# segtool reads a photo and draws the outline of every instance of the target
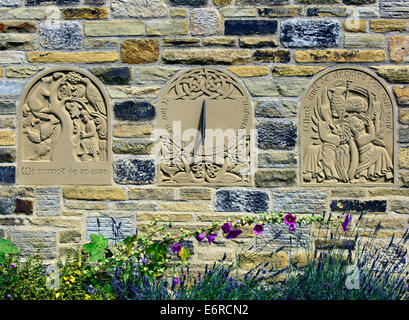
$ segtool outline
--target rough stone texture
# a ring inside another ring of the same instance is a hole
[[[114,108],[114,113],[116,118],[120,120],[128,120],[132,121],[145,120],[150,120],[154,119],[155,115],[155,108],[152,104],[148,102],[138,101],[126,101],[115,103]]]
[[[312,76],[325,69],[325,67],[307,66],[273,66],[272,69],[272,75],[278,77],[296,77],[300,76],[303,77]]]
[[[150,21],[146,22],[146,31],[147,35],[153,36],[172,35],[184,35],[188,33],[188,25],[186,21],[182,20],[164,20],[160,21]]]
[[[77,23],[41,23],[39,29],[39,34],[40,36],[39,41],[42,47],[49,49],[77,49],[82,47],[82,34],[81,25]]]
[[[376,0],[342,0],[343,3],[347,5],[358,5],[371,4],[376,3]]]
[[[113,152],[117,154],[126,154],[143,155],[150,154],[153,147],[154,146],[153,142],[149,142],[131,141],[127,140],[125,141],[114,141],[113,144]]]
[[[385,43],[385,37],[381,35],[370,35],[350,34],[345,34],[344,43],[344,47],[359,48],[372,47],[383,48]]]
[[[138,18],[157,17],[162,17],[167,15],[168,11],[168,7],[165,0],[151,0],[147,1],[143,0],[112,0],[111,5],[112,15],[115,17],[134,17]]]
[[[302,15],[303,13],[303,8],[301,7],[272,7],[268,8],[258,8],[257,13],[262,17],[292,17],[298,15]]]
[[[393,36],[389,37],[389,51],[390,57],[393,62],[398,63],[405,62],[405,63],[409,62],[409,36],[405,36],[397,35],[398,36]]]
[[[409,124],[409,109],[400,109],[399,112],[399,122],[403,124]]]
[[[154,130],[154,126],[150,123],[146,123],[138,124],[134,122],[132,123],[116,122],[115,127],[114,125],[113,135],[114,137],[123,138],[139,138],[148,137],[152,134]]]
[[[257,13],[256,8],[245,7],[241,8],[228,6],[227,7],[221,8],[220,11],[222,13],[223,17],[231,18],[244,17],[255,17]]]
[[[375,32],[384,33],[389,32],[398,31],[402,32],[407,30],[408,24],[407,20],[401,19],[373,19],[369,21],[369,25],[372,31]]]
[[[121,49],[121,60],[126,63],[133,64],[137,64],[154,62],[159,59],[159,40],[143,40],[129,39],[122,41]]]
[[[215,38],[205,38],[202,40],[203,46],[227,46],[225,47],[231,46],[235,46],[237,45],[237,41],[236,38],[232,37],[219,37]]]
[[[409,67],[407,66],[372,66],[371,68],[375,70],[377,74],[384,78],[388,81],[392,83],[409,83]]]
[[[153,188],[149,187],[151,188],[135,188],[131,189],[128,191],[129,199],[144,200],[150,199],[153,200],[174,200],[176,191],[174,188]]]
[[[25,61],[25,53],[23,52],[12,51],[10,52],[6,51],[2,52],[0,50],[0,62],[1,60],[3,64],[15,64],[24,63]]]
[[[8,67],[6,70],[6,76],[10,78],[26,78],[30,77],[44,68],[40,67],[36,67],[28,66],[23,67],[17,66],[13,66],[15,67]]]
[[[96,68],[90,68],[90,71],[105,84],[112,85],[122,85],[129,84],[131,80],[131,73],[130,68],[126,67],[98,67]]]
[[[298,78],[281,78],[267,81],[263,78],[253,78],[249,79],[243,79],[248,89],[253,96],[267,97],[268,96],[276,96],[280,95],[285,96],[292,96],[296,97],[302,92],[307,85],[309,81],[308,79]]]
[[[351,50],[334,49],[330,50],[310,50],[296,51],[294,56],[296,62],[332,62],[336,63],[355,62],[382,62],[386,60],[386,55],[385,51],[381,50]]]
[[[112,20],[110,21],[88,21],[84,23],[84,34],[88,36],[134,36],[143,35],[145,32],[145,25],[142,21],[128,20]]]
[[[111,52],[105,51],[103,52],[29,52],[27,55],[27,61],[34,63],[93,63],[114,62],[118,60],[119,56],[118,52]]]
[[[258,38],[250,37],[240,37],[239,42],[240,47],[247,48],[251,48],[272,47],[278,47],[279,45],[279,41],[274,37],[256,37]]]
[[[86,224],[86,238],[88,242],[90,239],[90,234],[95,234],[93,235],[102,234],[106,238],[107,238],[111,241],[121,241],[126,237],[135,234],[135,227],[133,221],[133,217],[119,217],[97,216],[91,216],[87,217]]]
[[[190,31],[192,35],[203,35],[207,36],[216,34],[221,33],[222,29],[222,19],[217,9],[206,9],[198,8],[191,10],[189,19],[190,23]]]
[[[0,50],[33,50],[37,49],[37,44],[35,35],[29,34],[0,34]]]
[[[219,212],[264,212],[268,211],[269,207],[269,197],[267,193],[262,191],[238,190],[216,190],[216,197],[215,210]]]
[[[126,159],[119,159],[114,162],[114,179],[116,183],[121,184],[149,184],[154,182],[155,176],[155,165],[153,160]]]
[[[366,22],[365,20],[361,20],[352,19],[344,21],[343,26],[345,31],[352,32],[365,32],[366,30]]]
[[[291,20],[281,22],[281,30],[280,39],[285,47],[300,48],[330,47],[334,47],[338,45],[340,36],[340,26],[337,21],[319,20],[315,21],[307,20]]]
[[[44,259],[55,259],[57,255],[56,244],[56,232],[49,230],[30,230],[25,230],[9,229],[7,232],[10,237],[10,240],[18,247],[21,254],[26,257],[36,254],[39,248],[41,247],[39,254],[40,257]]]
[[[170,4],[173,5],[180,5],[195,6],[199,6],[206,5],[208,2],[208,0],[169,0]]]
[[[285,50],[263,49],[258,49],[253,52],[253,61],[257,62],[272,63],[288,63],[291,59],[289,50]]]
[[[346,17],[351,15],[353,11],[352,8],[344,7],[315,7],[313,8],[307,8],[306,15],[309,16],[329,16],[342,17]]]
[[[379,0],[380,10],[380,14],[382,18],[409,18],[409,1],[405,0]]]
[[[394,86],[393,89],[397,102],[400,107],[409,107],[409,86],[402,86],[404,87],[398,86]]]
[[[266,187],[291,186],[296,184],[297,180],[297,171],[293,169],[264,169],[262,170],[258,170],[255,175],[255,185],[258,187]]]
[[[0,101],[0,114],[2,115],[15,114],[16,110],[16,105],[15,101]]]
[[[240,67],[228,67],[227,69],[237,75],[241,77],[252,77],[268,75],[269,71],[267,67],[259,66],[244,66]]]
[[[271,100],[259,103],[256,108],[255,113],[256,117],[269,118],[288,118],[297,116],[297,100],[281,99],[279,100]]]
[[[21,94],[23,87],[22,83],[18,82],[10,81],[1,81],[0,79],[0,96],[17,96]],[[0,56],[0,62],[1,60],[1,54]]]
[[[370,213],[386,213],[386,200],[370,200],[366,201],[354,200],[332,200],[331,205],[331,210],[335,212],[347,212],[354,213],[352,212],[359,213],[363,212]]]
[[[258,162],[257,164],[259,168],[273,168],[288,167],[292,167],[296,166],[297,162],[297,157],[296,153],[292,152],[282,151],[273,151],[271,152],[264,152],[258,154]]]
[[[61,190],[58,188],[43,188],[39,189],[36,189],[35,194],[36,203],[35,204],[35,209],[36,215],[41,216],[57,216],[61,215]]]
[[[261,123],[257,126],[258,138],[258,147],[263,150],[270,149],[282,149],[286,150],[293,149],[295,145],[297,136],[297,130],[294,124],[290,122],[267,121]]]
[[[83,40],[84,48],[89,49],[117,49],[119,46],[119,40],[117,39],[87,39]]]
[[[108,17],[108,9],[106,8],[102,8],[98,7],[94,8],[86,7],[88,8],[66,8],[62,10],[62,17],[65,19],[87,19],[91,20],[96,19],[104,19]]]
[[[274,34],[277,30],[277,25],[278,25],[277,21],[271,20],[225,20],[225,35],[259,35]]]
[[[69,5],[76,4],[80,3],[80,0],[25,0],[26,6],[49,5]]]
[[[256,237],[256,246],[260,248],[273,246],[277,248],[281,246],[292,247],[306,247],[310,244],[311,238],[311,226],[305,225],[301,226],[297,225],[297,230],[294,232],[289,231],[288,226],[281,224],[266,224],[264,227],[264,231],[261,235]]]
[[[0,6],[10,7],[20,5],[23,3],[23,0],[0,0]]]
[[[10,20],[12,21],[1,21],[0,24],[0,32],[5,33],[31,33],[36,32],[37,28],[37,24],[32,22],[24,21],[16,21]]]
[[[82,236],[80,231],[76,230],[64,230],[60,232],[59,242],[62,243],[77,243],[81,241]]]
[[[5,149],[0,149],[0,162],[3,163],[12,163],[16,161],[16,150],[7,148],[8,149],[3,148]]]
[[[134,78],[136,83],[140,84],[144,84],[152,82],[165,82],[170,79],[171,76],[177,72],[179,68],[159,66],[155,65],[156,66],[138,66],[133,68],[135,74]]]
[[[7,197],[9,198],[0,198],[0,215],[6,215],[13,214],[15,211],[15,198]]]
[[[33,200],[25,199],[21,199],[17,198],[15,201],[15,212],[18,213],[24,213],[28,215],[33,213]]]
[[[305,213],[322,213],[326,208],[327,192],[322,190],[317,189],[312,191],[308,190],[286,190],[274,192],[272,196],[273,204],[272,210],[278,212]]]
[[[120,86],[111,86],[108,90],[110,96],[115,99],[134,98],[144,99],[149,98],[156,98],[159,94],[161,87],[157,86],[150,86],[142,87],[132,86],[128,87]]]
[[[122,188],[106,187],[82,187],[76,186],[78,187],[65,187],[63,190],[63,194],[65,199],[71,199],[92,200],[126,200],[126,196],[125,192]]]
[[[186,47],[200,47],[201,43],[200,38],[192,37],[187,38],[185,37],[181,37],[179,38],[168,38],[162,39],[162,46],[169,47],[177,46]],[[206,40],[211,40],[212,38],[208,39],[203,39]]]
[[[250,61],[250,52],[247,50],[231,50],[208,49],[204,50],[164,50],[162,53],[162,59],[164,63],[173,64],[240,64],[248,64]]]
[[[272,5],[277,5],[288,4],[289,2],[289,0],[236,0],[236,4],[243,5],[251,5],[256,4],[269,5],[274,6]]]
[[[0,130],[0,145],[3,146],[10,146],[15,145],[16,141],[16,136],[15,132],[7,130]]]

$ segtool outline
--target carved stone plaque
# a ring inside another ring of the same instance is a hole
[[[250,98],[245,89],[238,80],[224,70],[207,67],[200,67],[187,70],[174,77],[164,89],[159,102],[159,108],[158,122],[160,145],[160,160],[158,166],[158,178],[160,184],[173,185],[247,185],[251,183],[251,169],[250,152],[253,139],[251,138],[252,118],[252,110]]]
[[[21,98],[18,110],[18,165],[17,176],[19,184],[50,185],[79,184],[95,185],[100,184],[111,184],[112,176],[111,145],[111,139],[108,131],[110,126],[110,105],[108,97],[99,80],[84,70],[68,67],[57,67],[43,72],[30,81]]]
[[[302,183],[308,185],[378,185],[393,184],[396,178],[395,151],[395,103],[384,82],[371,72],[365,69],[356,67],[340,67],[328,69],[316,76],[304,96],[302,101],[299,127],[301,143],[301,175]]]

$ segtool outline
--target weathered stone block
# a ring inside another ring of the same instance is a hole
[[[224,212],[263,212],[268,211],[269,207],[269,196],[266,192],[262,191],[242,190],[216,190],[216,198],[215,211]]]
[[[161,87],[159,86],[145,86],[141,87],[137,86],[112,86],[108,88],[108,92],[111,98],[116,99],[136,98],[141,99],[156,98],[159,94]]]
[[[77,49],[82,47],[82,32],[81,25],[77,23],[46,23],[48,22],[40,24],[39,33],[40,36],[39,41],[42,47],[49,49]]]
[[[1,166],[0,169],[0,184],[9,183],[15,183],[16,169],[14,166]]]
[[[151,82],[165,82],[169,80],[171,76],[172,76],[180,69],[175,67],[165,67],[156,65],[154,66],[139,66],[133,67],[135,74],[134,78],[136,83],[145,84]]]
[[[86,224],[86,238],[89,242],[91,233],[92,234],[96,235],[101,234],[106,238],[107,238],[111,241],[118,241],[122,240],[126,237],[135,234],[134,217],[117,217],[113,218],[105,216],[91,216],[87,217]]]
[[[408,36],[396,35],[398,36],[393,36],[389,37],[389,52],[391,60],[396,63],[407,62],[409,62],[409,36]]]
[[[393,91],[397,100],[398,105],[401,107],[409,107],[409,86],[404,86],[402,87],[398,86],[394,86],[393,89]]]
[[[87,39],[83,40],[84,48],[89,49],[117,49],[119,46],[119,40],[117,39]]]
[[[29,34],[0,34],[0,50],[33,50],[37,49],[37,44],[35,35]]]
[[[35,206],[36,216],[57,216],[61,215],[61,190],[58,188],[40,188],[35,190],[35,197],[36,201]]]
[[[78,230],[62,230],[64,231],[60,231],[60,235],[59,240],[60,243],[76,243],[81,242],[81,240],[82,236],[80,231]]]
[[[92,200],[126,200],[126,195],[125,191],[121,188],[109,187],[83,187],[78,186],[74,187],[64,187],[63,192],[64,198],[69,199]]]
[[[131,75],[130,68],[126,67],[98,67],[94,68],[88,69],[105,84],[112,85],[122,85],[129,84],[131,79]]]
[[[363,212],[368,213],[386,213],[386,200],[370,200],[366,201],[354,200],[332,200],[331,205],[331,210],[335,212],[355,213],[359,213]]]
[[[270,187],[287,186],[291,186],[297,184],[297,174],[296,170],[292,169],[265,169],[261,170],[258,170],[255,175],[255,185],[258,187]]]
[[[270,7],[268,8],[259,8],[257,9],[258,13],[261,17],[292,17],[298,15],[302,15],[303,13],[303,8],[301,7]]]
[[[279,100],[271,100],[258,103],[255,112],[256,117],[269,118],[288,118],[297,116],[297,100],[281,99]]]
[[[30,77],[43,69],[43,67],[38,67],[26,66],[20,67],[22,66],[11,66],[6,69],[6,76],[10,78],[26,78]]]
[[[392,83],[409,83],[409,67],[407,66],[372,66],[371,68],[375,70],[377,74],[384,78],[388,81]]]
[[[256,8],[244,7],[237,7],[228,6],[224,7],[219,10],[223,16],[224,17],[232,18],[243,17],[256,17],[257,12]]]
[[[266,5],[271,5],[271,6],[275,5],[279,5],[288,4],[289,2],[289,0],[236,0],[236,4],[245,5],[259,4]]]
[[[164,50],[162,53],[162,59],[164,63],[173,64],[241,64],[248,64],[250,61],[250,51],[246,50],[218,49],[208,49],[204,50]]]
[[[151,103],[143,101],[124,101],[115,103],[114,108],[114,113],[116,118],[120,120],[128,120],[132,121],[147,120],[153,120],[155,117],[155,107]]]
[[[352,14],[353,10],[351,8],[345,7],[316,7],[312,8],[307,8],[306,16],[329,16],[342,17],[346,17]]]
[[[290,62],[291,59],[289,50],[284,50],[264,49],[258,49],[253,52],[253,61],[257,62],[272,63],[286,63]]]
[[[188,25],[186,21],[182,20],[164,20],[160,21],[150,21],[146,22],[146,31],[147,35],[153,36],[172,35],[184,35],[188,33]]]
[[[29,52],[27,55],[27,61],[34,63],[93,63],[114,62],[118,60],[119,58],[118,52],[111,52],[107,51],[99,52],[83,51],[81,52]]]
[[[297,154],[293,152],[283,151],[273,151],[269,152],[258,153],[258,162],[257,164],[259,168],[273,168],[288,167],[292,167],[296,166],[297,162]]]
[[[65,19],[85,19],[89,20],[100,19],[104,19],[108,17],[108,9],[106,8],[97,7],[93,8],[87,7],[83,7],[81,8],[66,8],[62,10],[62,17]]]
[[[382,35],[356,34],[352,34],[346,33],[344,37],[344,47],[358,48],[375,47],[379,48],[383,48],[385,44],[385,37]]]
[[[329,47],[334,47],[339,44],[340,32],[340,27],[339,22],[327,20],[291,20],[281,22],[281,32],[280,39],[285,47],[300,48]]]
[[[126,159],[119,159],[114,162],[114,179],[116,183],[123,184],[149,184],[154,182],[155,176],[155,165],[153,160]]]
[[[239,43],[240,47],[247,48],[252,48],[271,47],[275,47],[279,46],[279,43],[276,37],[256,37],[258,38],[252,37],[242,37],[239,39]]]
[[[198,8],[191,10],[189,19],[190,23],[190,33],[193,35],[203,35],[207,36],[216,34],[221,33],[222,29],[222,19],[217,9],[202,8]]]
[[[64,6],[75,4],[79,4],[80,2],[80,0],[26,0],[26,6],[30,6],[47,5],[66,5]]]
[[[115,17],[135,17],[140,18],[161,17],[166,16],[168,12],[168,8],[167,4],[165,0],[151,0],[147,1],[141,0],[112,0],[111,5],[112,15]]]
[[[377,32],[383,33],[397,31],[402,32],[407,30],[408,24],[407,20],[401,19],[373,19],[369,21],[369,25],[372,31]]]
[[[244,79],[246,86],[253,96],[267,97],[272,96],[276,96],[280,95],[289,97],[293,96],[295,97],[300,95],[309,82],[308,79],[296,78],[282,78],[271,80],[267,80],[263,78],[253,78],[251,79]]]
[[[197,47],[201,46],[201,43],[200,38],[192,37],[181,37],[177,38],[171,37],[173,38],[168,38],[162,39],[162,46],[169,47],[177,46],[186,47]]]
[[[273,202],[273,206],[272,210],[278,212],[305,213],[322,213],[326,208],[326,202],[328,195],[326,191],[317,189],[319,190],[281,190],[277,192],[273,192],[272,198]]]
[[[15,145],[16,141],[16,135],[14,131],[6,130],[0,130],[0,146],[10,146]]]
[[[134,200],[145,200],[149,199],[156,200],[174,200],[175,198],[175,191],[177,191],[173,188],[135,188],[128,191],[129,199]]]
[[[0,81],[0,96],[17,96],[21,94],[23,87],[22,83],[18,82],[10,81]],[[3,61],[1,62],[5,63],[4,60],[1,60],[1,55],[0,56],[0,61]]]
[[[197,6],[202,6],[207,4],[208,2],[208,0],[169,0],[170,4],[173,5],[180,5]]]
[[[113,142],[113,152],[117,154],[127,154],[142,155],[146,155],[150,154],[155,143],[151,142],[143,142],[130,140],[126,139],[128,140],[117,140]]]
[[[272,75],[276,77],[305,77],[312,76],[325,69],[325,67],[307,66],[273,66],[272,69]]]
[[[24,213],[28,215],[33,213],[33,200],[16,198],[15,201],[15,212],[18,213]]]
[[[381,17],[384,18],[409,18],[409,1],[405,0],[379,0],[380,12]]]
[[[239,66],[237,67],[228,67],[227,69],[237,75],[241,77],[255,77],[262,76],[270,74],[269,73],[268,67],[258,66]]]
[[[347,19],[348,20],[344,21],[343,26],[344,30],[350,32],[365,32],[366,30],[366,22],[365,20]]]
[[[311,238],[311,226],[307,225],[303,225],[301,226],[297,224],[296,231],[289,231],[288,226],[283,223],[281,224],[266,224],[264,227],[264,231],[261,235],[256,237],[256,246],[259,247],[271,246],[272,245],[277,248],[281,246],[292,247],[306,247],[310,244]],[[278,252],[280,253],[284,251]]]
[[[121,49],[121,58],[122,62],[132,64],[149,63],[157,61],[159,58],[159,40],[146,40],[128,39],[123,41],[122,40]]]
[[[338,63],[353,62],[382,62],[386,60],[386,55],[385,51],[381,50],[353,50],[335,49],[330,50],[310,50],[296,51],[294,56],[296,62],[334,62]]]
[[[277,21],[269,20],[225,20],[225,35],[259,35],[274,34],[277,30],[278,25]]]
[[[110,21],[88,21],[84,23],[84,34],[88,36],[136,36],[145,34],[145,26],[144,22],[140,21],[130,20],[112,20]]]
[[[18,247],[20,252],[22,256],[26,257],[31,256],[35,254],[39,251],[39,256],[44,259],[54,259],[57,257],[56,246],[56,232],[48,230],[26,230],[8,229],[7,233],[10,237],[11,241]]]
[[[0,162],[3,163],[11,163],[16,161],[16,151],[15,149],[3,148],[5,149],[0,149]]]
[[[31,33],[36,32],[37,28],[37,24],[33,22],[27,21],[16,21],[10,20],[12,21],[1,21],[0,24],[0,32],[15,33]]]
[[[297,129],[295,125],[291,122],[268,121],[264,121],[257,125],[258,139],[258,147],[263,150],[270,149],[283,149],[285,150],[294,149],[297,137]]]
[[[139,123],[131,122],[133,123],[123,122],[118,122],[117,120],[114,126],[113,135],[114,137],[123,138],[140,138],[147,137],[151,136],[155,128],[154,127],[152,123]]]
[[[13,197],[9,197],[5,198],[0,198],[0,215],[6,215],[13,214],[15,209],[15,198]]]

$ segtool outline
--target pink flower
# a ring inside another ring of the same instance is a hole
[[[242,232],[242,230],[238,229],[234,229],[230,231],[225,237],[227,239],[233,239],[238,237]]]
[[[294,224],[296,223],[292,224],[289,226],[289,231],[295,231],[296,229],[296,225]]]
[[[203,231],[202,233],[198,235],[196,239],[200,242],[205,238],[205,234]]]
[[[223,224],[221,228],[224,233],[228,233],[230,232],[232,228],[231,223],[227,223]]]
[[[11,264],[9,267],[9,268],[13,268],[17,266],[15,264]]]
[[[217,235],[216,233],[212,234],[209,234],[207,237],[209,244],[211,244],[213,242]]]
[[[262,224],[256,224],[253,229],[254,233],[258,235],[262,233],[264,230],[264,228]]]
[[[343,231],[346,232],[348,231],[348,226],[351,220],[351,218],[350,214],[346,214],[345,218],[343,224],[342,222]]]
[[[172,243],[171,250],[174,254],[176,254],[181,251],[182,247],[179,243],[174,243],[173,245]]]
[[[175,277],[174,276],[173,281],[177,286],[180,282],[179,278]]]
[[[284,218],[285,223],[288,225],[290,225],[295,224],[297,217],[295,217],[295,216],[291,214],[287,214]]]

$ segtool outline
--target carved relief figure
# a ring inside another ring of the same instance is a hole
[[[23,159],[35,161],[52,161],[55,154],[65,154],[67,148],[72,150],[72,154],[67,155],[76,161],[104,161],[107,157],[107,119],[106,106],[102,95],[90,79],[80,73],[72,71],[57,71],[41,78],[29,91],[23,104]]]
[[[385,133],[384,107],[380,98],[381,92],[364,87],[352,80],[346,79],[332,81],[315,93],[312,110],[311,117],[311,129],[310,144],[304,147],[304,151],[302,155],[302,178],[304,182],[327,183],[359,183],[392,181],[394,176],[392,156],[385,143]],[[394,133],[390,129],[389,136]]]

